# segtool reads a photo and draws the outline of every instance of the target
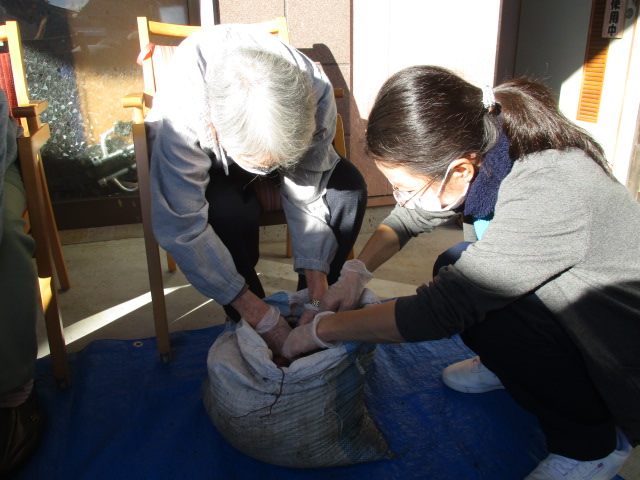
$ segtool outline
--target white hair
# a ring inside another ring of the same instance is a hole
[[[221,68],[216,68],[207,82],[207,99],[211,113],[211,118],[221,145],[231,157],[240,156],[258,161],[267,160],[270,164],[285,168],[294,165],[309,148],[315,128],[316,101],[309,78],[299,67],[277,54],[253,48],[240,48],[226,55]]]

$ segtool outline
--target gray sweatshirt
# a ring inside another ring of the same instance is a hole
[[[484,319],[487,311],[498,309],[533,291],[556,317],[583,354],[589,373],[615,418],[633,444],[640,443],[640,207],[625,187],[609,177],[595,162],[578,150],[566,151],[546,150],[516,161],[511,172],[501,184],[494,217],[481,240],[471,245],[455,264],[442,269],[430,284],[418,288],[416,295],[397,299],[396,320],[400,332],[407,341],[433,340],[451,336]]]

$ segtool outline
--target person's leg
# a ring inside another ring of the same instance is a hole
[[[349,254],[354,246],[361,228],[367,204],[367,190],[366,183],[361,173],[352,163],[345,159],[341,159],[333,171],[327,186],[326,200],[330,213],[330,224],[338,243],[338,249],[331,263],[328,278],[329,285],[333,284],[340,275],[340,271]],[[299,275],[298,290],[304,289],[306,285],[305,276]]]
[[[12,474],[28,459],[36,446],[43,419],[33,387],[33,379],[37,350],[36,326],[38,297],[35,270],[32,258],[35,245],[32,237],[23,232],[24,222],[22,218],[26,199],[23,185],[17,166],[12,164],[5,173],[2,213],[2,236],[0,240],[0,332],[0,436],[0,478]]]
[[[264,297],[265,293],[254,267],[259,259],[259,220],[262,209],[252,184],[256,176],[247,172],[236,165],[230,165],[228,177],[222,170],[216,170],[211,172],[210,182],[206,192],[206,197],[209,204],[209,223],[229,251],[234,261],[237,271],[243,276],[251,291],[260,298]],[[241,317],[233,307],[226,305],[224,309],[228,316],[237,321]]]
[[[536,416],[546,437],[548,452],[581,461],[604,458],[616,448],[615,422],[592,382],[580,353],[575,345],[553,315],[535,295],[529,295],[503,309],[489,313],[483,322],[472,327],[462,334],[463,341],[481,357],[482,361],[501,381],[507,391],[522,407]]]
[[[37,287],[35,270],[32,259],[35,247],[34,239],[23,231],[24,223],[22,216],[25,206],[26,198],[21,178],[16,165],[11,165],[5,174],[3,208],[2,215],[3,231],[0,243],[0,324],[0,395],[21,386],[33,378],[37,349],[36,332],[35,328],[37,316]]]
[[[441,254],[439,256],[436,260],[434,264],[432,275],[435,277],[438,273],[441,268],[450,265],[454,264],[460,257],[465,250],[473,243],[471,242],[459,242],[451,247]]]
[[[534,294],[530,294],[497,311],[489,312],[484,320],[470,328],[461,335],[464,343],[480,356],[484,365],[496,374],[510,395],[525,409],[537,417],[546,438],[549,452],[576,460],[586,461],[604,458],[616,448],[616,436],[615,425],[610,413],[592,382],[578,349],[554,316]],[[456,246],[441,258],[450,262],[466,248],[469,244]]]

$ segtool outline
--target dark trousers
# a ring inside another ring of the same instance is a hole
[[[533,292],[499,310],[488,312],[485,319],[465,331],[461,336],[465,344],[481,357],[483,364],[498,376],[509,393],[519,405],[537,417],[545,435],[549,452],[582,461],[601,459],[610,454],[616,448],[616,430],[611,414],[594,386],[578,349],[554,316]],[[453,264],[470,244],[464,242],[456,245],[441,255],[434,266],[434,276],[442,266]]]
[[[39,299],[33,257],[35,242],[32,236],[25,233],[23,215],[26,202],[26,196],[22,179],[17,163],[11,163],[4,174],[4,179],[0,179],[3,183],[4,195],[0,219],[2,223],[2,235],[0,242],[0,317],[0,391],[1,395],[21,386],[33,378],[37,351],[36,323],[38,316],[37,306]]]
[[[251,291],[261,298],[266,295],[256,272],[255,267],[259,259],[259,221],[262,208],[253,187],[256,175],[247,172],[234,164],[230,166],[228,177],[222,170],[211,171],[206,197],[209,203],[209,223],[230,252],[238,272],[243,276]],[[329,285],[337,280],[342,266],[354,245],[360,230],[366,207],[367,196],[366,183],[357,168],[347,160],[341,159],[336,166],[327,184],[326,200],[330,213],[330,225],[338,242],[338,249],[330,265],[328,276]],[[234,308],[227,305],[224,310],[232,319],[239,320],[240,316]],[[306,278],[300,274],[297,289],[306,288]]]

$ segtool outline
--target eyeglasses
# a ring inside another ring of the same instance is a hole
[[[408,191],[400,190],[397,186],[393,185],[392,188],[394,198],[400,207],[404,207],[411,202],[414,198],[418,197],[421,193],[429,189],[437,180],[443,174],[439,174],[434,177],[428,182],[419,189],[412,192]]]

